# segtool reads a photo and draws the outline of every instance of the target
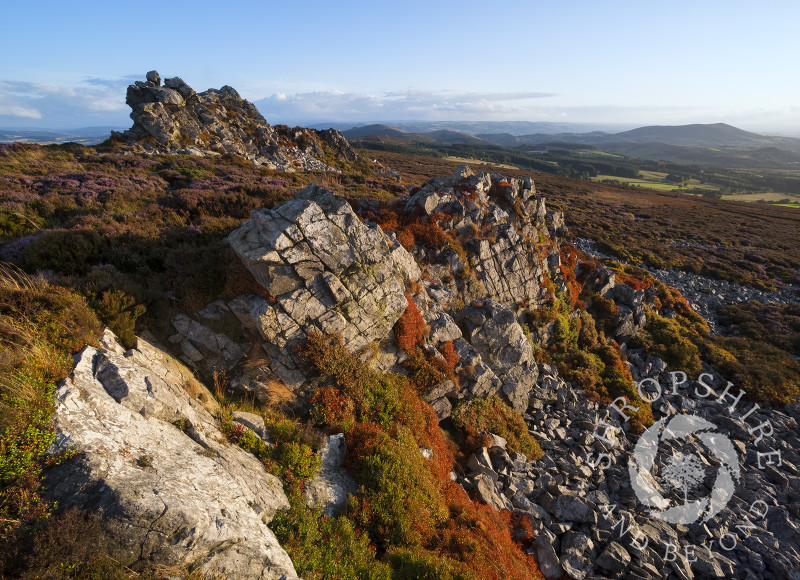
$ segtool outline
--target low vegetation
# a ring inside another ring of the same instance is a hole
[[[473,449],[485,445],[484,437],[490,433],[504,438],[507,442],[507,448],[509,452],[521,453],[526,456],[529,461],[539,460],[543,455],[542,450],[538,443],[528,432],[528,428],[522,415],[507,405],[498,396],[494,395],[483,399],[477,399],[459,406],[452,412],[452,419],[455,426],[464,432],[467,438],[467,446]]]
[[[386,577],[401,578],[522,578],[541,577],[535,563],[512,538],[510,522],[489,508],[472,502],[448,477],[453,465],[453,446],[445,436],[431,407],[422,401],[406,376],[378,374],[348,353],[337,336],[311,334],[304,352],[309,364],[319,373],[321,384],[311,413],[319,429],[337,431],[343,428],[348,446],[348,468],[360,483],[359,493],[352,497],[344,514],[331,520],[293,502],[293,509],[278,516],[276,529],[293,558],[300,574],[309,578],[378,578]],[[352,552],[353,559],[344,564],[332,562],[326,538],[341,539]],[[424,458],[419,448],[432,449],[432,459]],[[319,523],[311,527],[308,518]]]

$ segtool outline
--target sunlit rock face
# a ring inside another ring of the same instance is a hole
[[[200,155],[232,153],[246,158],[258,164],[282,171],[338,171],[328,164],[332,160],[353,161],[357,156],[339,131],[271,126],[252,103],[242,98],[230,85],[197,93],[179,77],[167,78],[161,86],[161,76],[155,71],[149,71],[146,82],[138,81],[128,87],[126,101],[131,108],[132,128],[122,133],[113,134],[144,151],[159,153],[171,152]]]

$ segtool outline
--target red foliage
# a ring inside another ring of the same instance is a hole
[[[478,578],[504,580],[542,579],[543,578],[533,557],[526,554],[518,543],[512,539],[508,513],[498,513],[485,504],[470,501],[462,489],[452,482],[447,488],[446,496],[451,516],[446,528],[439,531],[436,538],[436,548],[446,555],[464,563]]]
[[[617,273],[615,277],[615,283],[624,284],[630,287],[634,290],[643,290],[651,287],[653,284],[652,280],[640,278],[624,273]]]
[[[442,212],[436,212],[431,214],[428,219],[430,223],[434,223],[435,224],[440,221],[446,222],[452,220],[452,215]]]
[[[423,335],[426,325],[421,313],[411,297],[407,294],[405,294],[408,304],[407,308],[400,317],[395,325],[394,330],[398,346],[409,354],[413,351],[416,346],[423,343]]]
[[[345,438],[348,452],[345,457],[345,466],[350,473],[359,473],[361,470],[361,463],[363,460],[376,452],[380,439],[380,435],[383,431],[380,426],[374,424],[362,423],[358,423],[345,434]]]
[[[454,189],[456,193],[473,202],[479,200],[479,195],[474,187],[463,185],[465,186],[458,186]]]
[[[535,540],[535,534],[532,523],[531,516],[527,514],[518,512],[513,513],[507,512],[503,512],[503,515],[509,525],[514,531],[514,537],[517,542],[528,543]]]
[[[350,426],[355,422],[354,407],[352,399],[346,396],[337,389],[333,387],[328,386],[319,388],[311,400],[312,407],[311,415],[315,423],[322,425],[327,425],[346,430]]]
[[[455,351],[452,341],[448,341],[441,344],[438,349],[445,359],[443,363],[440,361],[440,367],[444,373],[458,384],[457,377],[455,373],[455,368],[460,360],[459,354]]]
[[[577,280],[576,273],[576,268],[578,261],[583,259],[587,256],[568,243],[561,246],[561,260],[562,264],[559,268],[565,280],[568,287],[571,306],[573,309],[577,308],[581,309],[586,307],[585,303],[578,298],[582,289],[583,284]]]
[[[406,250],[410,250],[414,243],[414,237],[412,233],[404,229],[397,232],[396,236],[398,241]]]
[[[404,406],[407,411],[408,416],[402,418],[405,425],[412,429],[415,438],[420,445],[430,447],[433,451],[433,457],[428,462],[429,467],[439,483],[443,485],[450,482],[449,475],[453,467],[454,455],[452,444],[444,437],[437,417],[432,407],[421,399],[412,388],[403,391]]]
[[[448,237],[439,225],[434,222],[416,222],[407,226],[406,231],[410,232],[413,236],[416,244],[421,245],[430,249],[436,250],[442,247],[447,241]]]
[[[403,221],[403,217],[400,209],[395,207],[384,207],[365,209],[360,212],[360,219],[371,221],[377,224],[384,232],[389,231],[398,232]]]
[[[338,382],[360,382],[364,393],[377,387],[398,389],[399,399],[392,424],[354,423],[345,433],[348,450],[345,467],[353,474],[363,473],[364,469],[381,472],[375,461],[378,456],[390,460],[385,468],[400,469],[422,469],[418,474],[419,488],[410,489],[372,490],[377,493],[358,493],[349,515],[359,530],[369,532],[373,541],[387,538],[389,533],[407,534],[412,540],[408,548],[431,558],[452,562],[461,569],[473,571],[475,577],[500,580],[518,580],[542,577],[535,562],[512,537],[513,526],[508,514],[501,514],[484,504],[471,501],[459,486],[449,480],[454,461],[454,445],[446,437],[431,406],[423,401],[407,381],[382,383],[366,387],[377,376],[370,376],[362,362],[341,351],[341,341],[336,337],[315,334],[309,338],[305,353],[324,375],[336,376]],[[330,411],[335,415],[348,413],[347,401],[337,389],[324,387],[314,396],[315,409]],[[412,452],[405,457],[402,446],[386,456],[386,444],[399,438],[401,427],[413,436]],[[444,343],[441,349],[448,365],[456,366],[458,359],[451,343]],[[409,321],[416,319],[419,332],[422,317],[408,296],[409,306],[403,318]],[[394,496],[399,500],[412,503],[387,515],[385,502]],[[433,458],[422,461],[416,451],[417,446],[432,448]],[[520,542],[529,542],[529,536],[515,534]],[[396,526],[406,523],[410,526],[402,530]]]

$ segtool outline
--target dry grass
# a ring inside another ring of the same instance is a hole
[[[47,285],[47,281],[42,277],[33,278],[13,264],[5,262],[0,262],[0,289],[7,290],[24,291],[42,289]]]
[[[261,402],[267,405],[280,408],[292,405],[296,400],[296,396],[285,384],[278,380],[274,379],[269,379],[262,382],[258,392],[258,397]]]
[[[214,415],[219,411],[220,405],[207,388],[199,381],[193,377],[188,377],[182,386],[189,396],[196,400],[210,413]]]

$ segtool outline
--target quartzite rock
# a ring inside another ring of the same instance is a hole
[[[473,347],[493,372],[502,381],[502,391],[510,404],[517,410],[521,412],[527,408],[529,394],[536,382],[538,374],[538,368],[534,360],[533,350],[516,318],[512,312],[492,300],[487,299],[461,309],[457,316]]]
[[[536,304],[540,297],[540,284],[543,275],[537,254],[532,249],[527,241],[510,224],[498,227],[495,242],[484,239],[470,243],[465,246],[478,278],[483,282],[488,296],[508,307],[512,307],[525,302]]]
[[[327,333],[339,333],[350,352],[356,352],[372,342],[386,339],[395,323],[408,305],[403,288],[420,271],[409,266],[413,259],[395,240],[389,238],[375,225],[362,222],[346,201],[317,186],[310,186],[296,193],[295,198],[272,209],[253,210],[250,219],[228,237],[229,244],[274,301],[253,295],[240,297],[230,309],[257,329],[266,342],[266,349],[272,360],[272,371],[289,385],[296,386],[306,380],[294,349],[312,329]]]
[[[358,487],[357,483],[344,468],[344,461],[347,449],[344,434],[340,434],[328,436],[319,454],[321,458],[321,467],[317,475],[312,479],[306,482],[305,492],[307,503],[312,506],[319,507],[326,515],[333,515],[344,507],[349,496],[357,491]]]
[[[55,414],[56,450],[74,449],[76,457],[52,470],[48,477],[49,494],[64,508],[76,505],[99,513],[110,536],[130,555],[126,565],[141,561],[197,567],[204,573],[218,572],[235,578],[273,580],[296,577],[293,564],[267,525],[275,511],[289,506],[280,481],[268,473],[254,456],[226,442],[213,416],[188,394],[186,384],[192,376],[187,369],[140,337],[138,348],[125,352],[107,331],[104,349],[86,348],[79,354],[71,378],[64,380],[56,393],[57,403]],[[198,385],[189,385],[190,390],[211,395]]]

